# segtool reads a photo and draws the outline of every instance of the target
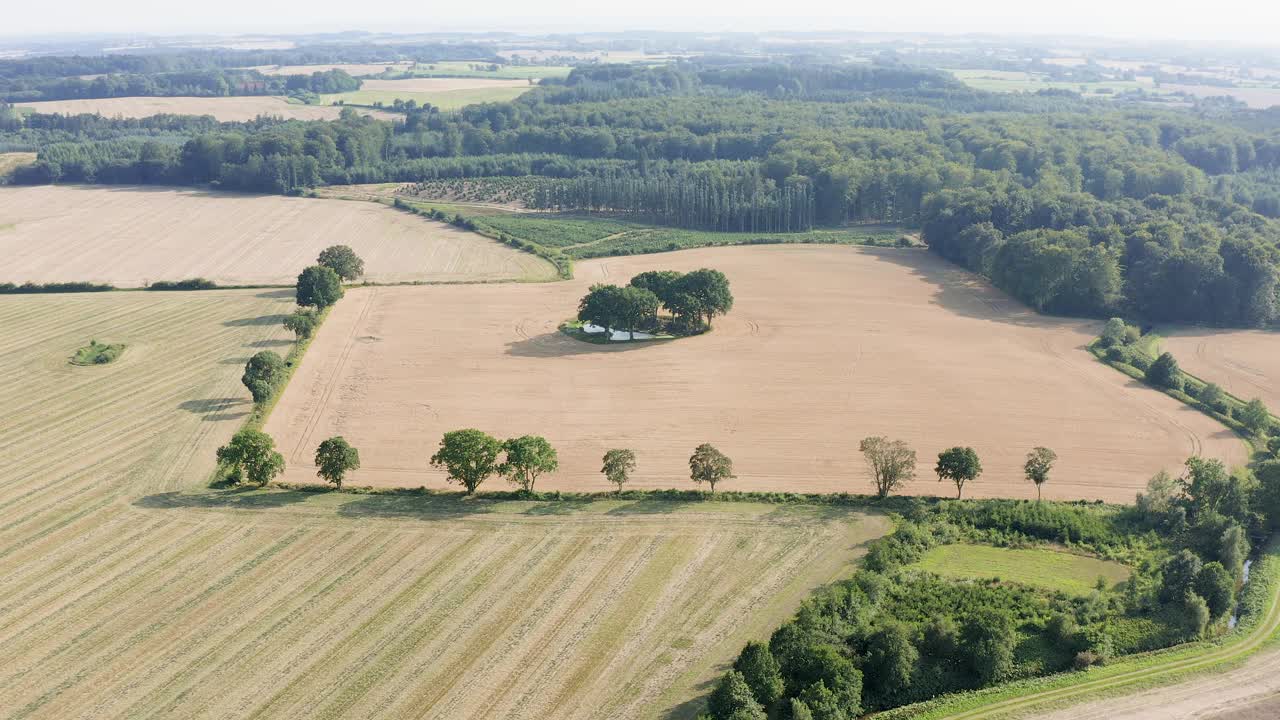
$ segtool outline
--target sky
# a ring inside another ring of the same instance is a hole
[[[1204,44],[1229,42],[1280,48],[1280,3],[1270,0],[1056,0],[874,0],[650,0],[629,4],[613,0],[484,0],[480,2],[353,2],[349,0],[219,0],[215,2],[174,2],[170,0],[69,0],[48,4],[25,0],[0,0],[0,35],[84,33],[204,33],[267,32],[279,34],[347,30],[414,32],[437,30],[512,30],[529,32],[638,29],[715,31],[830,30],[1021,33],[1043,35],[1077,34],[1148,39],[1173,39]]]

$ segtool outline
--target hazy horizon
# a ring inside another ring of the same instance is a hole
[[[766,32],[771,31],[922,33],[969,34],[976,33],[1123,38],[1205,45],[1238,42],[1258,47],[1280,48],[1273,29],[1280,23],[1280,5],[1262,6],[1243,0],[1224,0],[1211,6],[1181,0],[1120,3],[1090,0],[1039,8],[1028,14],[1025,4],[1004,0],[979,0],[963,5],[937,0],[904,0],[891,6],[868,9],[820,0],[801,0],[787,4],[792,13],[778,18],[778,5],[757,0],[701,2],[690,13],[688,3],[654,0],[635,7],[613,6],[606,11],[569,0],[546,0],[535,5],[511,0],[495,0],[478,9],[450,7],[449,14],[407,18],[388,8],[386,18],[370,13],[367,6],[324,0],[261,2],[230,0],[209,6],[189,5],[177,16],[169,5],[149,0],[120,0],[111,3],[71,0],[54,13],[32,3],[10,8],[0,36],[10,40],[26,36],[221,34],[298,34],[350,31],[409,33],[506,31],[526,33],[616,31]],[[531,6],[542,11],[529,15]]]

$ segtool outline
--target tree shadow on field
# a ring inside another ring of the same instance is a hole
[[[294,298],[296,294],[296,290],[292,288],[282,288],[255,294],[255,298]]]
[[[178,405],[179,409],[202,416],[202,420],[212,422],[216,421],[240,419],[248,415],[252,405],[247,399],[238,397],[226,397],[183,401]],[[238,412],[225,412],[240,407],[245,407],[244,411]]]
[[[226,321],[221,324],[226,327],[251,327],[277,325],[282,324],[286,316],[282,314],[273,314],[250,318],[245,318]]]
[[[683,507],[688,507],[692,503],[657,499],[642,499],[609,510],[604,514],[616,516],[673,514]]]
[[[901,266],[934,287],[931,303],[962,317],[1029,327],[1044,328],[1058,325],[1089,330],[1092,335],[1101,330],[1101,323],[1096,321],[1040,314],[1013,297],[995,287],[984,278],[927,250],[913,250],[865,247],[858,251],[879,261]]]
[[[523,514],[529,516],[560,516],[574,514],[584,509],[591,504],[591,500],[567,499],[551,501],[535,504],[524,510]]]
[[[507,343],[506,348],[507,354],[518,357],[550,358],[592,354],[606,354],[620,352],[636,351],[650,347],[659,347],[671,341],[666,340],[650,341],[622,342],[607,344],[593,344],[574,339],[558,331],[548,333]]]
[[[661,716],[665,720],[691,720],[706,710],[708,697],[718,683],[721,676],[731,668],[731,663],[723,663],[714,667],[714,673],[712,677],[698,682],[689,688],[694,697],[666,709]]]
[[[304,501],[317,493],[292,490],[273,490],[250,487],[188,494],[176,491],[155,494],[139,498],[132,503],[136,507],[148,509],[266,509],[282,507]]]
[[[429,494],[379,495],[360,496],[360,499],[345,503],[338,508],[338,515],[343,517],[412,518],[431,520],[460,518],[491,513],[496,501],[457,495]]]
[[[274,348],[288,346],[292,346],[295,341],[284,339],[278,339],[274,340],[260,340],[248,343],[244,346],[250,348]]]

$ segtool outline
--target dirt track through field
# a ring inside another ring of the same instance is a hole
[[[210,115],[222,122],[241,122],[253,120],[260,116],[281,117],[288,119],[311,120],[328,120],[337,119],[342,109],[338,107],[289,103],[282,98],[271,96],[234,96],[230,97],[128,97],[61,100],[17,103],[17,106],[48,114],[57,113],[68,115],[97,113],[105,117],[143,118],[161,114]],[[369,114],[384,120],[399,117],[394,114],[357,108],[361,114]]]
[[[1216,383],[1228,392],[1246,401],[1259,396],[1273,413],[1280,412],[1280,333],[1260,330],[1218,330],[1198,328],[1188,328],[1165,332],[1162,349],[1172,353],[1182,368],[1207,382]]]
[[[242,423],[251,405],[239,378],[248,355],[266,348],[285,353],[291,343],[279,321],[293,307],[290,291],[227,290],[207,292],[0,296],[0,394],[6,401],[0,435],[0,716],[9,719],[140,718],[652,718],[695,698],[747,639],[765,638],[815,586],[848,574],[862,543],[891,529],[887,518],[838,509],[735,503],[678,504],[632,499],[591,503],[462,501],[449,497],[391,497],[275,491],[204,491],[216,448]],[[109,366],[75,367],[66,358],[89,339],[127,344],[124,354]]]
[[[556,270],[544,260],[481,236],[373,203],[134,187],[39,186],[0,189],[0,253],[8,259],[0,269],[0,282],[96,281],[132,288],[150,281],[203,277],[228,285],[289,284],[328,245],[348,244],[365,260],[366,280],[377,282],[551,279]]]
[[[987,470],[966,495],[1034,497],[1020,470],[1026,452],[1036,444],[1053,447],[1060,458],[1044,496],[1130,502],[1152,474],[1199,452],[1237,465],[1246,459],[1242,441],[1209,418],[1098,363],[1082,348],[1100,329],[1096,322],[1042,318],[969,275],[922,251],[775,246],[709,249],[580,263],[574,281],[547,285],[392,288],[353,291],[333,312],[267,426],[290,460],[289,480],[314,481],[309,458],[319,440],[340,433],[361,449],[364,466],[350,480],[357,484],[442,487],[444,478],[426,463],[444,431],[475,426],[501,437],[542,433],[559,449],[561,470],[541,483],[544,488],[601,490],[600,457],[610,447],[631,447],[639,455],[638,487],[688,487],[686,458],[697,443],[712,442],[733,458],[738,477],[724,487],[757,490],[871,492],[871,485],[857,447],[859,438],[878,433],[908,440],[920,453],[920,477],[907,491],[945,495],[955,491],[932,480],[933,457],[948,444],[973,445]],[[597,282],[623,283],[643,269],[721,268],[732,281],[737,305],[708,335],[665,343],[604,347],[581,343],[556,331],[588,286]]]

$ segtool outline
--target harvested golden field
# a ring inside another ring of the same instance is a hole
[[[305,120],[330,120],[338,117],[342,109],[325,105],[307,105],[290,103],[279,97],[267,96],[236,96],[232,97],[131,97],[65,100],[16,103],[20,107],[32,108],[35,112],[70,114],[96,113],[106,117],[142,118],[160,114],[210,115],[223,122],[240,122],[252,120],[260,116],[269,116]],[[381,119],[392,119],[397,115],[364,109],[357,109],[363,114],[370,114]]]
[[[287,350],[279,318],[292,307],[288,291],[231,290],[187,293],[121,293],[0,297],[0,389],[9,412],[0,429],[0,702],[5,718],[540,718],[657,717],[683,706],[749,638],[764,638],[817,585],[846,574],[862,543],[890,528],[886,518],[833,508],[622,500],[591,503],[460,500],[453,496],[407,497],[201,489],[213,466],[213,450],[231,435],[251,406],[239,377],[245,358],[260,349]],[[127,344],[124,354],[110,366],[74,367],[66,357],[90,338]]]
[[[293,284],[298,273],[327,245],[348,244],[365,260],[366,279],[377,282],[547,279],[555,277],[555,269],[546,261],[475,234],[373,203],[134,187],[38,186],[0,188],[0,251],[8,260],[0,269],[0,282],[97,281],[124,287],[140,286],[150,281],[203,277],[228,285]]]
[[[1161,349],[1172,353],[1183,369],[1207,382],[1216,383],[1228,392],[1246,401],[1259,396],[1273,413],[1280,412],[1280,333],[1260,330],[1219,330],[1200,328],[1186,328],[1172,331],[1162,331],[1164,338]]]
[[[872,485],[856,446],[860,438],[879,433],[909,441],[920,452],[920,477],[908,492],[950,495],[954,488],[937,484],[931,472],[937,452],[951,445],[973,445],[987,472],[966,491],[973,496],[1035,497],[1021,470],[1025,453],[1037,444],[1054,448],[1060,459],[1044,496],[1130,502],[1152,474],[1199,452],[1235,464],[1245,461],[1244,443],[1215,421],[1096,362],[1083,348],[1101,328],[1096,322],[1040,317],[966,273],[923,251],[810,246],[758,246],[708,249],[579,263],[575,281],[543,285],[378,288],[353,291],[333,312],[267,426],[292,462],[289,480],[313,480],[309,457],[321,439],[340,433],[361,449],[364,466],[350,481],[357,484],[441,487],[444,478],[427,463],[444,431],[474,426],[504,438],[529,433],[545,435],[560,451],[560,471],[543,482],[546,488],[605,490],[599,458],[610,447],[630,447],[639,455],[639,487],[689,487],[687,459],[694,445],[710,441],[734,459],[738,477],[725,487],[755,490],[871,492]],[[718,267],[732,282],[737,304],[710,334],[668,342],[605,346],[582,343],[558,332],[557,325],[575,314],[578,299],[593,282],[623,283],[643,270]]]

